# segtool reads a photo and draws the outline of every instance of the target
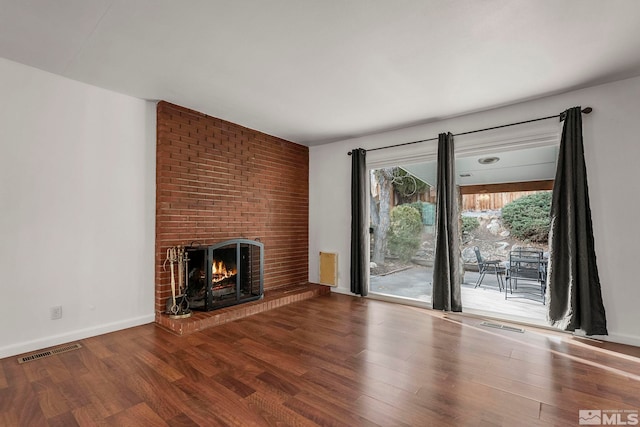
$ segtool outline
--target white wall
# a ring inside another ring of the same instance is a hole
[[[0,257],[0,358],[154,321],[154,268],[155,152],[155,104],[73,81],[0,58]],[[50,307],[62,305],[63,318],[50,321]]]
[[[640,200],[638,196],[638,162],[640,158],[640,77],[638,77],[497,109],[437,122],[310,148],[310,281],[318,281],[318,251],[333,251],[339,254],[339,286],[334,290],[349,293],[350,191],[350,158],[346,153],[354,147],[371,148],[433,137],[445,131],[456,133],[551,115],[577,105],[594,107],[593,113],[583,116],[583,130],[597,258],[609,331],[608,340],[640,345],[640,288],[638,281],[640,266],[637,261],[639,232],[637,215],[640,210]],[[435,151],[435,143],[427,143],[396,150],[369,152],[369,160],[374,161],[384,156],[423,155]],[[536,130],[544,133],[557,126],[556,120],[540,122],[541,129]]]

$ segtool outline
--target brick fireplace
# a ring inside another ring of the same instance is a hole
[[[211,245],[233,239],[248,239],[260,241],[264,246],[264,292],[282,287],[305,284],[308,280],[308,148],[303,146],[163,101],[157,104],[156,221],[155,272],[155,299],[156,321],[163,315],[167,298],[171,297],[170,272],[163,267],[168,247],[176,246]]]

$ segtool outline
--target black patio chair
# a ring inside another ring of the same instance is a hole
[[[528,298],[540,301],[545,304],[547,262],[542,251],[535,249],[524,249],[521,248],[510,251],[508,268],[506,272],[506,280],[508,287],[505,283],[505,300],[510,295],[514,295],[514,288],[518,293],[513,297],[524,298]],[[523,282],[522,285],[520,291],[518,288],[519,281]]]
[[[477,288],[482,282],[487,272],[497,275],[496,276],[499,288],[499,291],[501,291],[503,286],[502,275],[505,271],[505,269],[502,265],[502,261],[498,260],[484,260],[480,252],[479,248],[475,245],[474,250],[477,260],[478,265],[478,269],[480,274],[475,284],[474,288]]]

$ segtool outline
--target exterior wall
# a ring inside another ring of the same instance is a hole
[[[153,321],[153,296],[155,104],[74,81],[6,60],[0,59],[0,236],[0,284],[3,306],[0,316],[0,357],[10,356]],[[62,306],[62,319],[50,320],[52,306]]]
[[[350,158],[346,152],[357,147],[372,148],[433,137],[445,131],[457,133],[557,114],[572,106],[593,106],[593,112],[583,117],[584,143],[598,264],[609,328],[609,340],[640,345],[640,311],[638,307],[640,288],[637,284],[637,213],[640,209],[640,199],[633,197],[637,192],[637,160],[640,156],[640,120],[640,77],[629,79],[510,106],[441,121],[310,148],[310,281],[318,277],[318,262],[314,255],[320,251],[337,252],[342,261],[339,266],[339,286],[335,291],[349,293],[350,185]],[[561,125],[555,120],[546,120],[522,127],[518,126],[456,138],[456,148],[483,147],[500,140],[505,141],[522,139],[522,134],[529,131],[535,134],[558,134]],[[386,157],[403,158],[405,163],[420,156],[435,156],[437,142],[369,152],[367,162],[378,162]]]
[[[160,102],[157,107],[156,249],[155,254],[156,313],[163,312],[167,298],[171,295],[169,271],[163,269],[167,247],[179,245],[187,245],[195,241],[207,245],[235,238],[259,239],[264,245],[264,286],[267,290],[286,285],[306,283],[308,276],[308,214],[309,192],[308,169],[308,148],[194,111],[165,102]]]

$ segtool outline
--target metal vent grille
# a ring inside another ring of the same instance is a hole
[[[79,343],[75,343],[66,345],[59,347],[25,356],[18,358],[18,363],[22,364],[28,362],[42,359],[53,355],[67,352],[79,349],[82,347]]]
[[[524,329],[507,326],[500,324],[483,321],[479,324],[482,326],[505,330],[513,332],[524,333],[525,331]]]

